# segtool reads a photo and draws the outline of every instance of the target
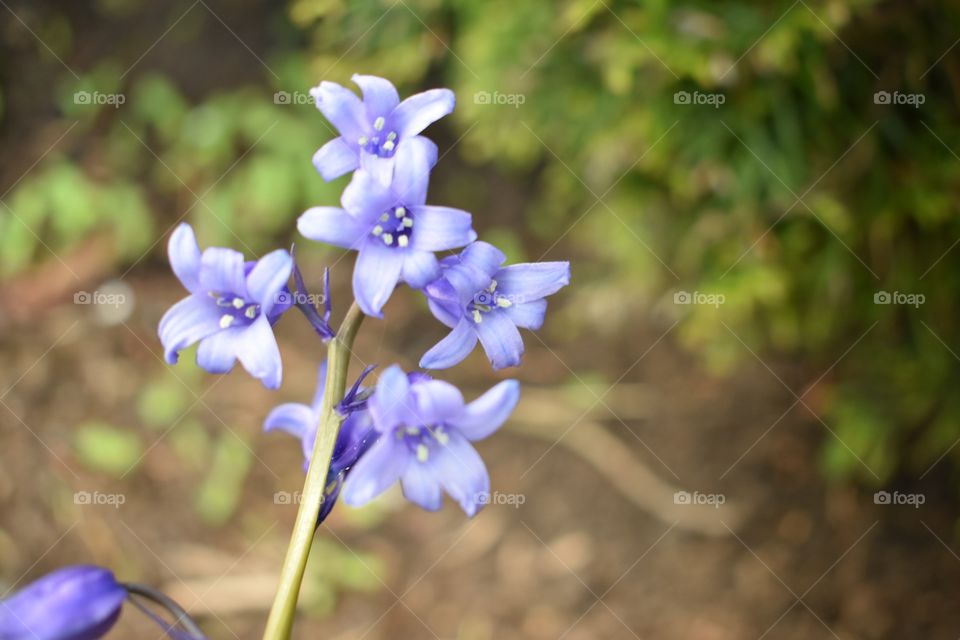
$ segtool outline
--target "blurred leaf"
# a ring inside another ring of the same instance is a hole
[[[140,437],[134,432],[102,422],[87,422],[77,426],[74,438],[74,449],[79,460],[91,469],[118,477],[126,473],[136,466],[143,453],[143,447]]]

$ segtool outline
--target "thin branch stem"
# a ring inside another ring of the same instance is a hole
[[[353,341],[365,316],[355,302],[348,311],[335,338],[328,344],[327,373],[318,431],[292,535],[281,571],[279,584],[264,634],[264,640],[288,640],[291,633],[300,589],[315,532],[335,444],[342,420],[334,407],[344,395]]]

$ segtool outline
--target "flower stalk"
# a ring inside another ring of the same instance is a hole
[[[348,311],[334,339],[328,343],[328,371],[319,427],[310,464],[305,481],[293,532],[281,570],[279,584],[264,633],[263,640],[289,640],[296,612],[296,606],[322,503],[326,481],[338,434],[343,418],[336,410],[336,405],[345,393],[348,369],[354,340],[365,315],[355,302]]]

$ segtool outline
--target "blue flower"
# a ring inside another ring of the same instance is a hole
[[[362,167],[379,176],[388,172],[391,159],[408,140],[417,139],[428,149],[430,168],[436,163],[437,155],[436,145],[418,134],[430,124],[452,112],[456,101],[453,92],[447,89],[435,89],[414,95],[401,102],[394,86],[386,79],[365,75],[354,75],[351,80],[361,88],[363,99],[341,85],[325,81],[310,91],[318,108],[342,135],[320,148],[313,157],[313,162],[323,178],[328,181]]]
[[[372,427],[372,421],[366,409],[367,392],[361,385],[362,381],[374,367],[366,368],[356,382],[337,406],[338,412],[345,417],[339,431],[325,485],[324,497],[317,524],[322,522],[332,510],[345,478],[357,460],[373,443],[379,435]],[[304,470],[308,468],[312,455],[320,419],[320,411],[323,400],[326,375],[326,361],[319,367],[317,387],[311,404],[285,403],[274,408],[264,422],[264,431],[280,429],[300,439],[304,458]]]
[[[436,318],[454,330],[422,356],[420,367],[431,369],[448,368],[462,361],[473,349],[479,339],[494,369],[519,365],[524,347],[518,328],[536,330],[542,326],[547,308],[545,297],[554,293],[570,282],[569,262],[524,263],[502,267],[505,257],[502,252],[486,242],[474,242],[458,256],[447,257],[442,261],[443,275],[424,289],[431,310]]]
[[[171,236],[168,249],[170,262],[174,272],[191,295],[174,305],[161,319],[158,331],[168,363],[175,363],[181,350],[198,341],[197,363],[210,373],[225,373],[231,370],[237,358],[249,373],[272,389],[279,387],[283,375],[279,349],[271,326],[290,306],[291,296],[286,286],[294,263],[286,250],[273,251],[256,262],[245,262],[241,253],[225,248],[208,248],[201,254],[192,227],[182,223]]]
[[[110,571],[99,567],[78,565],[62,568],[39,579],[5,600],[0,601],[0,637],[4,640],[92,640],[103,637],[116,623],[127,594],[125,588],[118,583]]]
[[[353,506],[363,505],[400,480],[406,498],[427,510],[438,510],[442,505],[441,490],[445,490],[469,516],[475,515],[489,496],[489,477],[484,463],[470,442],[486,438],[502,425],[513,410],[519,398],[519,384],[513,380],[503,381],[466,406],[459,390],[451,384],[433,379],[422,373],[406,374],[395,364],[384,371],[369,402],[369,410],[374,426],[381,436],[357,462],[343,488],[344,501]]]
[[[342,195],[341,207],[312,207],[298,219],[298,229],[307,238],[359,251],[353,277],[353,291],[358,304],[366,314],[378,317],[396,285],[402,281],[415,288],[421,288],[440,275],[439,264],[433,252],[459,248],[475,240],[471,215],[459,209],[425,205],[430,171],[428,148],[416,138],[397,149],[391,182],[387,186],[367,170],[358,170]]]

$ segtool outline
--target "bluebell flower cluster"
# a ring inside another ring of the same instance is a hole
[[[470,212],[427,203],[430,174],[438,160],[437,145],[421,134],[427,126],[454,111],[455,97],[448,89],[433,89],[402,100],[390,81],[370,75],[353,75],[362,96],[336,83],[323,82],[311,91],[319,110],[341,134],[318,149],[312,160],[324,181],[353,173],[340,198],[340,206],[314,206],[301,215],[296,226],[305,238],[358,252],[351,281],[355,301],[364,314],[379,318],[397,286],[403,284],[423,295],[434,317],[451,331],[419,359],[422,369],[448,369],[465,359],[479,342],[494,369],[519,366],[525,349],[519,329],[535,330],[543,326],[548,298],[570,282],[569,262],[547,262],[506,265],[505,253],[478,238]],[[485,504],[490,482],[485,465],[471,443],[490,435],[504,423],[519,401],[519,383],[506,379],[469,404],[456,387],[419,371],[405,372],[396,364],[384,370],[374,388],[361,385],[369,369],[335,405],[342,420],[326,481],[319,521],[326,517],[340,494],[349,505],[363,505],[399,481],[406,498],[428,510],[440,509],[444,491],[471,517]],[[164,316],[159,331],[168,362],[174,363],[180,350],[198,341],[197,362],[211,373],[229,372],[236,359],[268,388],[280,386],[282,367],[272,326],[289,307],[299,308],[324,342],[335,337],[330,324],[329,274],[324,273],[323,311],[311,300],[292,254],[280,249],[252,263],[230,249],[210,248],[201,253],[190,227],[181,224],[169,241],[171,267],[190,294]],[[309,465],[321,419],[326,370],[321,364],[316,394],[310,404],[287,403],[276,407],[266,418],[264,429],[285,431],[301,441],[306,469]]]

